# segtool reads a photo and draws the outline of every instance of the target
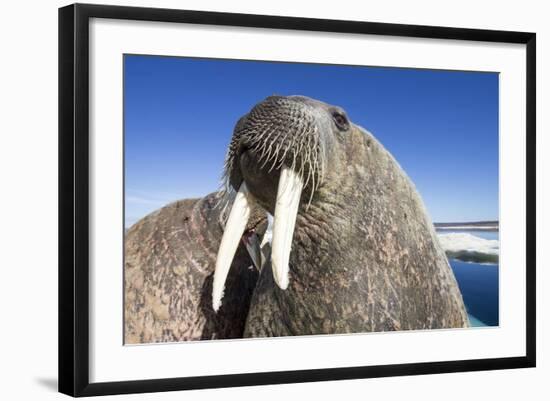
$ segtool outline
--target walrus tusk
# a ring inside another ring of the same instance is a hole
[[[249,219],[251,212],[251,205],[252,201],[246,183],[243,182],[240,187],[235,199],[226,224],[217,256],[213,282],[212,299],[213,310],[217,311],[221,305],[221,301],[223,297],[225,282],[236,251]]]
[[[271,257],[274,280],[281,289],[285,290],[288,286],[289,260],[293,236],[299,204],[303,186],[303,180],[295,171],[287,167],[283,167],[280,175],[273,224],[273,235]]]

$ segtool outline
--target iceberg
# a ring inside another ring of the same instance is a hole
[[[466,262],[471,262],[489,264],[498,264],[499,260],[499,240],[494,240],[484,239],[468,233],[438,233],[439,240],[449,259],[455,259]]]

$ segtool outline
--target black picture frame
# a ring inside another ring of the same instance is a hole
[[[87,396],[257,385],[380,377],[534,367],[536,362],[536,317],[535,313],[536,243],[535,133],[536,109],[536,37],[534,33],[424,26],[287,17],[100,5],[73,4],[59,9],[59,312],[59,391],[72,396]],[[89,221],[89,131],[89,74],[89,20],[95,18],[152,21],[260,28],[330,32],[523,44],[526,45],[526,150],[527,154],[526,201],[527,206],[526,223],[526,355],[515,357],[388,365],[241,374],[93,383],[89,382]]]

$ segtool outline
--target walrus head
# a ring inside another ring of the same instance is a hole
[[[302,96],[274,96],[263,100],[237,122],[228,151],[225,169],[225,180],[229,192],[235,196],[218,253],[212,294],[215,311],[220,306],[224,284],[234,253],[252,212],[259,207],[273,215],[271,259],[265,258],[255,287],[247,317],[244,336],[270,336],[455,327],[468,327],[468,322],[461,294],[444,252],[438,242],[432,223],[415,186],[393,157],[371,133],[351,122],[341,108]]]
[[[336,189],[324,186],[328,166],[342,159],[344,152],[342,148],[349,132],[356,128],[350,122],[344,110],[304,96],[271,96],[258,104],[236,124],[226,159],[224,174],[227,190],[237,192],[227,223],[218,255],[213,292],[213,305],[216,310],[220,307],[224,283],[233,255],[244,230],[253,205],[259,205],[274,216],[271,259],[273,274],[276,284],[282,289],[286,289],[289,281],[289,260],[296,219],[300,208],[306,210],[319,204]]]

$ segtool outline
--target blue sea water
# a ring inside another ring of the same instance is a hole
[[[498,290],[499,276],[499,269],[498,265],[491,265],[463,262],[452,259],[450,263],[456,278],[464,300],[468,314],[476,318],[487,326],[499,326],[499,294]]]
[[[472,327],[489,326],[499,326],[499,264],[483,264],[466,262],[450,259],[449,261],[456,278],[463,297]],[[457,232],[468,233],[478,237],[490,240],[499,240],[499,232],[472,230],[470,231],[462,230]]]

